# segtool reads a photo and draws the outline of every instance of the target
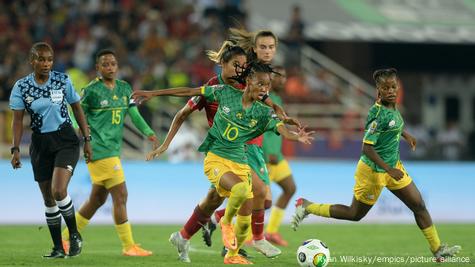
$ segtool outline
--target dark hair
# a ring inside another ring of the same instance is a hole
[[[206,53],[209,59],[216,63],[226,63],[230,61],[234,56],[241,55],[246,55],[246,53],[243,48],[242,48],[235,44],[231,41],[227,40],[222,45],[219,51],[208,50]]]
[[[54,52],[52,48],[48,43],[44,42],[38,42],[34,44],[33,45],[30,50],[29,56],[30,60],[32,60],[36,58],[39,49],[40,50],[49,50],[53,55],[54,53]]]
[[[246,67],[237,77],[232,77],[241,84],[245,84],[247,78],[252,76],[256,73],[270,73],[268,74],[275,73],[280,75],[280,74],[274,71],[270,64],[268,64],[262,63],[256,60],[248,63]]]
[[[376,86],[385,79],[389,78],[390,77],[397,77],[397,70],[394,68],[389,68],[385,69],[379,69],[373,72],[373,78],[376,84]]]
[[[96,58],[96,63],[100,61],[99,60],[101,56],[110,54],[114,56],[115,58],[116,56],[116,55],[114,51],[115,50],[109,49],[102,49],[96,53],[96,55],[95,60]]]

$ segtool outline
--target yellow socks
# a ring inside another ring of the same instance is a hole
[[[274,233],[278,232],[280,226],[285,212],[285,210],[280,208],[276,206],[273,206],[271,212],[268,225],[266,229],[266,232],[269,233]]]
[[[306,207],[306,211],[307,211],[312,214],[319,216],[326,217],[330,217],[330,204],[323,204],[313,203]]]
[[[239,250],[245,242],[251,231],[251,215],[246,216],[238,215],[237,216],[236,223],[234,227],[234,230],[237,241],[237,249],[235,250],[229,250],[227,255],[230,256],[235,256],[237,255]]]
[[[129,222],[125,222],[125,223],[117,225],[116,223],[115,227],[122,244],[123,249],[126,250],[133,246],[135,243],[133,239],[132,234],[131,226]]]
[[[248,192],[248,185],[244,182],[240,182],[236,184],[231,188],[231,192],[226,208],[225,213],[222,219],[224,224],[229,224],[231,223],[234,216],[244,201],[246,200]]]
[[[429,227],[421,230],[423,233],[428,242],[429,242],[430,248],[432,252],[436,252],[439,248],[441,243],[436,229],[434,225],[432,225]]]
[[[85,218],[78,212],[76,212],[75,215],[77,227],[78,231],[80,232],[89,224],[89,220]],[[62,232],[62,239],[65,240],[69,240],[69,232],[67,226]]]

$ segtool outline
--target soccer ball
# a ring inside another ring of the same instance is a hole
[[[323,267],[327,266],[330,259],[330,252],[327,246],[321,241],[317,239],[310,239],[305,241],[304,241],[302,245],[298,248],[297,253],[297,260],[300,266],[307,267]]]

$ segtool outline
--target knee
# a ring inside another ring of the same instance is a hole
[[[272,200],[266,199],[264,202],[264,209],[267,210],[271,208],[272,206]]]
[[[52,197],[48,197],[44,199],[44,205],[47,207],[51,207],[56,205],[55,199]]]
[[[288,186],[289,187],[283,189],[285,194],[289,196],[290,197],[291,197],[295,194],[296,190],[296,188],[295,184],[292,183],[292,184]]]
[[[98,208],[105,204],[105,203],[107,199],[107,195],[103,196],[99,196],[95,195],[97,196],[91,196],[90,201],[90,203],[94,205],[94,206]]]
[[[222,204],[223,200],[216,191],[213,192],[208,194],[206,198],[200,204],[200,208],[203,212],[211,214]]]
[[[416,203],[412,205],[411,210],[416,214],[420,213],[425,212],[427,211],[424,201],[420,201],[419,203]]]
[[[65,189],[53,188],[52,189],[52,194],[53,198],[57,201],[60,201],[66,198],[67,194],[67,191]]]
[[[236,184],[231,188],[231,194],[236,197],[244,200],[245,199],[246,199],[249,192],[249,186],[244,182],[240,182]]]
[[[121,205],[125,206],[127,201],[127,193],[123,193],[118,195],[114,198],[114,205]]]
[[[265,186],[261,186],[263,187],[257,187],[253,188],[253,195],[255,200],[264,200],[266,196],[267,191]]]

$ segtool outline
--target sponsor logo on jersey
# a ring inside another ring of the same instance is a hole
[[[240,112],[239,111],[236,115],[236,116],[238,119],[242,119],[242,113]]]
[[[251,124],[249,124],[251,128],[256,126],[257,122],[257,120],[253,119],[252,118],[250,123]]]
[[[29,97],[26,97],[25,102],[27,102],[29,104],[33,102],[34,101],[34,97],[30,96],[27,96]]]
[[[394,127],[396,123],[395,120],[391,120],[389,123],[389,127]]]

